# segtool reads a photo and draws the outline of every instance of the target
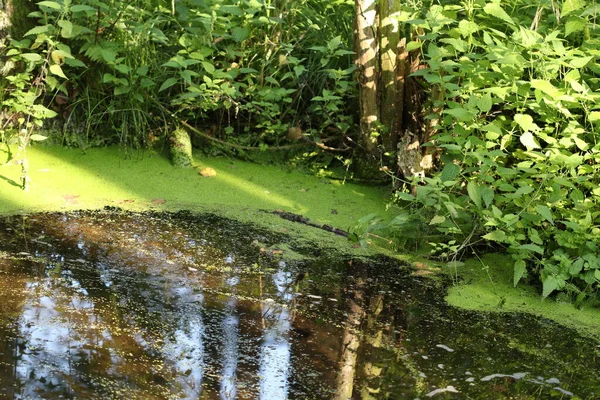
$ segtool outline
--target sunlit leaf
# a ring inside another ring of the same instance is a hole
[[[485,13],[500,19],[510,24],[511,26],[515,24],[513,20],[500,5],[499,2],[492,2],[486,4],[483,9]]]
[[[59,64],[54,64],[49,67],[50,74],[51,73],[60,77],[67,79],[67,78]]]
[[[477,207],[477,208],[481,208],[482,206],[481,191],[479,186],[476,182],[472,181],[470,181],[467,185],[467,191],[470,198]]]
[[[513,285],[516,287],[519,282],[525,274],[526,272],[526,264],[524,260],[520,259],[515,262],[514,266],[513,281]]]

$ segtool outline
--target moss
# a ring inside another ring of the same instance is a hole
[[[173,131],[169,139],[171,160],[174,166],[181,168],[186,168],[191,167],[193,163],[191,137],[183,128],[179,128]]]
[[[217,172],[215,177],[203,177],[194,169],[175,169],[167,159],[152,151],[142,151],[129,155],[116,148],[91,149],[84,153],[80,150],[38,145],[28,149],[31,184],[29,193],[25,193],[18,187],[20,166],[11,164],[0,168],[0,214],[57,210],[98,209],[108,205],[136,211],[152,209],[169,211],[188,210],[201,212],[208,211],[246,222],[251,222],[275,231],[288,232],[298,240],[296,246],[313,247],[315,241],[324,246],[343,249],[359,254],[367,254],[372,250],[354,249],[347,239],[322,230],[287,221],[266,211],[283,210],[306,216],[312,221],[346,230],[355,225],[357,219],[371,212],[390,217],[394,210],[385,208],[390,193],[384,189],[326,180],[292,171],[285,171],[277,167],[219,158],[206,158],[195,155],[193,163],[201,168],[211,167]],[[7,158],[0,148],[0,161]]]
[[[458,278],[449,290],[446,299],[450,305],[466,309],[490,312],[521,312],[536,315],[550,319],[579,331],[582,335],[600,339],[600,311],[591,304],[585,304],[581,309],[577,309],[573,304],[559,301],[549,298],[543,299],[540,293],[533,287],[523,284],[514,287],[512,283],[513,277],[513,261],[509,256],[498,254],[490,254],[478,259],[473,259],[446,267],[446,272]]]

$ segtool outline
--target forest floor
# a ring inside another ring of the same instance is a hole
[[[361,249],[344,237],[316,228],[288,221],[270,212],[280,210],[300,215],[319,225],[324,224],[346,231],[352,230],[359,218],[374,213],[384,218],[393,218],[394,208],[388,206],[392,194],[388,188],[361,185],[316,177],[286,167],[258,164],[225,158],[196,156],[194,169],[175,169],[166,158],[153,151],[132,151],[128,154],[117,148],[101,148],[84,151],[50,146],[37,146],[28,149],[30,168],[30,189],[25,193],[20,186],[21,166],[13,163],[0,167],[0,215],[52,211],[69,211],[85,209],[99,209],[109,206],[135,211],[178,211],[209,212],[296,236],[307,243],[314,242],[319,246],[357,255],[371,255],[382,249]],[[600,339],[600,310],[596,304],[586,304],[578,310],[571,303],[548,299],[542,300],[538,290],[524,285],[512,287],[512,263],[508,257],[501,255],[489,255],[450,265],[436,265],[414,256],[395,255],[416,267],[416,274],[434,276],[438,271],[457,278],[449,290],[447,301],[453,306],[489,312],[525,312],[548,318],[578,330],[584,335]],[[205,168],[213,168],[215,176],[205,177],[198,173]],[[0,152],[0,161],[4,161],[6,155]]]

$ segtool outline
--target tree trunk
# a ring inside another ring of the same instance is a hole
[[[362,152],[356,157],[359,175],[372,178],[380,168],[394,163],[407,181],[415,177],[423,177],[426,171],[433,166],[433,154],[425,152],[423,146],[435,133],[435,126],[438,120],[433,119],[424,124],[422,120],[427,113],[423,112],[422,90],[415,79],[408,76],[420,68],[421,63],[419,50],[407,51],[406,44],[411,38],[407,37],[403,27],[394,16],[401,8],[401,0],[355,0],[356,10],[355,33],[356,63],[358,70],[360,115],[360,140]],[[439,101],[444,95],[438,91],[433,96],[431,112],[440,114]],[[396,154],[396,158],[387,158],[383,156]]]
[[[397,141],[400,134],[402,115],[402,104],[403,98],[402,94],[403,86],[398,86],[398,81],[404,78],[404,74],[400,74],[400,66],[398,54],[401,38],[398,20],[390,16],[400,10],[400,0],[382,0],[380,7],[381,18],[380,19],[380,33],[379,37],[380,47],[381,80],[380,84],[381,88],[380,114],[383,127],[381,134],[381,143],[385,152],[392,153],[396,150]]]
[[[33,27],[35,23],[34,19],[28,17],[29,13],[35,10],[34,3],[28,0],[0,0],[0,39],[9,36],[18,40],[22,39],[23,34]]]

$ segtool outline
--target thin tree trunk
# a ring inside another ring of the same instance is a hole
[[[355,35],[356,57],[356,64],[358,68],[359,80],[360,116],[361,143],[368,154],[374,154],[377,147],[377,138],[373,133],[377,131],[377,124],[380,120],[378,102],[378,67],[379,45],[376,31],[378,26],[377,0],[355,0],[356,10],[356,28]]]
[[[381,0],[380,9],[380,28],[379,33],[380,53],[381,75],[381,95],[380,108],[381,122],[384,127],[382,130],[382,144],[385,151],[390,153],[395,152],[400,129],[403,110],[402,97],[399,93],[399,88],[397,81],[399,74],[399,62],[398,51],[401,50],[399,46],[401,40],[398,20],[392,17],[395,11],[399,11],[401,5],[400,0]]]

